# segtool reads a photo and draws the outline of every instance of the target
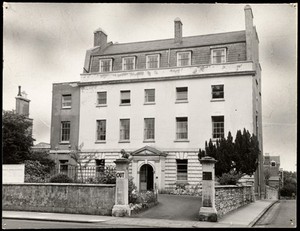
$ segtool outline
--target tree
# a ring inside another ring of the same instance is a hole
[[[291,172],[285,171],[283,173],[283,186],[280,191],[280,195],[290,197],[297,194],[297,177],[295,172]]]
[[[224,173],[228,173],[241,176],[246,174],[251,175],[255,172],[258,165],[258,157],[260,152],[259,148],[259,144],[257,138],[253,133],[251,137],[250,132],[244,129],[243,133],[238,129],[236,136],[234,143],[233,138],[229,131],[227,138],[222,138],[213,143],[210,138],[208,145],[205,141],[205,150],[199,149],[198,156],[199,160],[206,155],[215,158],[217,161],[215,165],[215,175],[220,178]]]
[[[33,144],[34,139],[33,139],[31,134],[29,130],[32,125],[31,121],[27,120],[29,119],[23,115],[16,114],[14,111],[4,111],[3,109],[2,116],[3,116],[2,123],[2,131],[3,139],[2,137],[3,155],[3,164],[17,164],[24,163],[25,160],[29,159],[30,153],[30,149]]]

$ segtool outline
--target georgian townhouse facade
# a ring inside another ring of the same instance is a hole
[[[119,158],[121,148],[131,154],[130,174],[139,190],[164,189],[171,189],[182,183],[190,187],[199,184],[202,178],[202,169],[198,159],[198,149],[204,147],[206,141],[226,136],[229,131],[235,136],[236,131],[245,128],[258,136],[261,150],[262,150],[261,93],[261,72],[258,54],[258,38],[253,22],[252,8],[245,6],[245,30],[216,34],[182,37],[183,25],[179,17],[174,20],[174,38],[161,40],[114,44],[107,41],[107,34],[101,29],[94,31],[94,48],[87,50],[82,74],[79,82],[53,84],[53,95],[51,137],[51,145],[52,153],[59,152],[59,156],[67,155],[76,145],[83,144],[80,155],[89,166],[114,165],[114,161]],[[259,187],[262,183],[263,176],[260,167],[256,174],[256,194],[260,195]]]

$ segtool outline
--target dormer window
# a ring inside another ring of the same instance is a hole
[[[216,49],[212,49],[211,52],[211,63],[214,64],[225,63],[226,61],[226,48],[220,48]]]
[[[146,68],[149,69],[159,68],[159,64],[160,58],[159,54],[155,54],[153,55],[147,55],[146,58]]]
[[[124,71],[130,70],[134,70],[135,68],[136,57],[126,57],[122,59],[122,67]]]
[[[179,67],[186,66],[190,66],[191,64],[191,51],[186,51],[188,52],[178,52],[177,55],[177,66]]]
[[[108,72],[112,71],[112,59],[100,59],[100,72]]]

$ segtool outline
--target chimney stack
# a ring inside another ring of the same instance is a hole
[[[18,89],[18,95],[16,96],[22,96],[21,93],[21,86],[18,86],[19,91]]]
[[[24,116],[29,117],[29,105],[30,101],[31,100],[27,99],[27,94],[23,91],[22,93],[21,90],[21,86],[18,86],[18,94],[16,98],[16,112],[17,114],[26,115]]]
[[[253,59],[252,55],[253,57],[252,51],[253,53],[253,36],[254,32],[253,25],[253,15],[251,7],[248,5],[246,5],[244,9],[245,13],[245,21],[246,39],[246,50],[247,60],[251,60]]]
[[[100,28],[95,31],[94,32],[94,47],[98,46],[103,47],[107,45],[107,34]]]
[[[180,18],[177,17],[174,21],[175,29],[175,43],[181,43],[182,41],[182,25],[183,25],[180,19]]]

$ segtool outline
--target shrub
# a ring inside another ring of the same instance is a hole
[[[115,166],[106,166],[103,173],[101,173],[101,175],[96,177],[92,182],[100,184],[115,184],[116,182],[116,175]]]
[[[230,171],[232,172],[227,173],[223,173],[221,177],[218,178],[218,180],[221,186],[222,185],[236,185],[238,181],[241,177],[241,175],[236,173],[237,172]]]
[[[128,181],[128,191],[129,199],[129,203],[134,203],[132,204],[136,203],[136,202],[138,198],[137,188],[133,182],[133,177],[130,177]]]
[[[48,171],[48,166],[46,166],[40,163],[39,161],[35,160],[27,160],[23,163],[25,163],[25,182],[35,183],[39,183],[46,182],[50,177],[50,175]]]
[[[65,174],[59,173],[51,177],[49,182],[52,183],[73,183],[73,180]]]

